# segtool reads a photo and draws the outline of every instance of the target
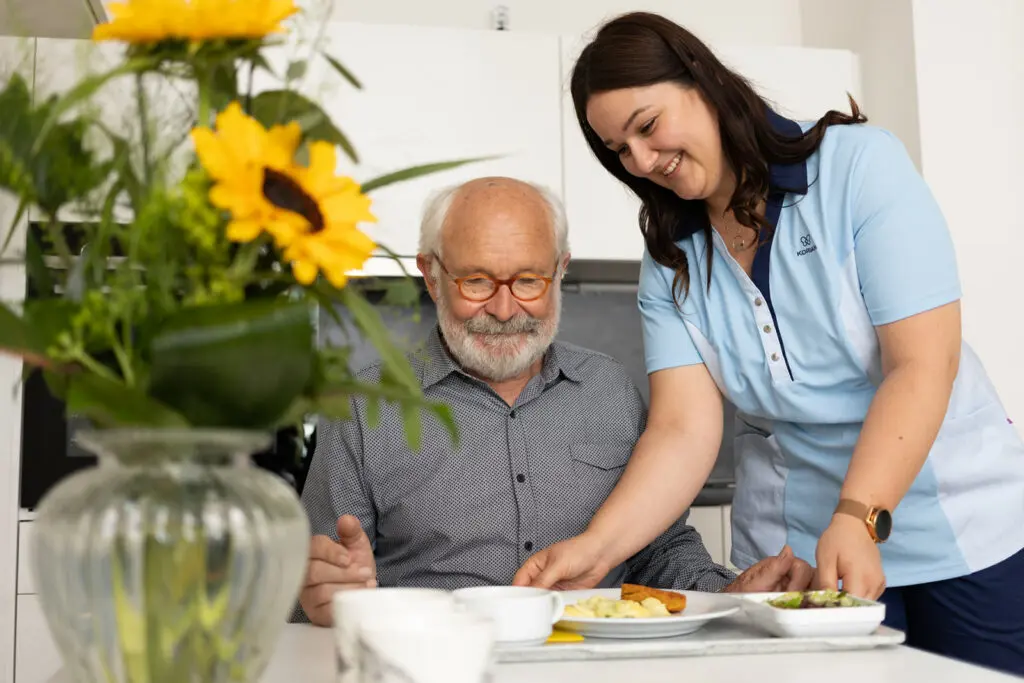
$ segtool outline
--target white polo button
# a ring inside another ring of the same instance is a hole
[[[763,305],[763,300],[759,297],[755,298],[754,302],[755,306],[759,307]]]
[[[779,358],[779,354],[777,353],[772,353],[770,359],[774,362],[778,362]]]
[[[769,334],[773,331],[771,325],[770,325],[765,324],[763,328],[764,333]]]

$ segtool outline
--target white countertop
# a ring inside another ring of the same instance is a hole
[[[585,680],[589,683],[619,683],[640,678],[646,683],[677,683],[682,680],[709,681],[746,681],[792,683],[903,683],[926,680],[930,683],[957,683],[962,680],[978,683],[1009,683],[1020,679],[904,647],[876,650],[828,653],[772,654],[563,662],[555,663],[503,664],[497,665],[493,683],[559,683]],[[334,683],[333,644],[330,630],[307,625],[290,624],[285,627],[275,654],[260,683]],[[49,683],[71,683],[62,672],[52,678]]]
[[[925,679],[930,683],[955,683],[962,679],[975,683],[1007,683],[1019,679],[904,647],[857,652],[751,655],[563,662],[555,663],[501,664],[496,669],[493,683],[536,683],[586,681],[590,683],[619,683],[640,678],[646,683],[678,683],[682,680],[705,681],[734,681],[755,680],[759,683],[774,681],[789,683],[906,683]],[[334,683],[333,648],[331,633],[328,629],[296,624],[286,626],[275,655],[261,683]]]

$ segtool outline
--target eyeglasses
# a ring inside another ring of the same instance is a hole
[[[485,273],[474,273],[464,277],[456,277],[451,274],[438,256],[434,255],[443,272],[457,285],[460,293],[465,299],[476,302],[484,302],[490,300],[503,285],[508,286],[513,297],[520,301],[527,302],[534,301],[544,296],[555,277],[551,277],[529,272],[520,274],[508,279],[501,279],[495,278]],[[557,262],[554,272],[557,276]]]

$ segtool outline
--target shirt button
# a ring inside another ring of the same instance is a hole
[[[533,543],[530,541],[526,541],[524,544],[524,549],[527,551],[531,551],[533,548]]]
[[[777,353],[772,353],[770,357],[773,362],[778,362],[779,358],[779,354]]]
[[[524,483],[526,479],[525,475],[521,474],[518,474],[516,478],[517,482],[522,483]]]
[[[511,419],[515,419],[516,417],[516,412],[517,411],[513,410],[509,413],[509,416]]]
[[[763,305],[763,300],[759,297],[755,298],[754,302],[755,306],[759,307]]]
[[[765,325],[763,328],[764,333],[769,334],[772,332],[772,326],[770,325]]]

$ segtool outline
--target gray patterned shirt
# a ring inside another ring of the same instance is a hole
[[[350,421],[320,421],[314,454],[302,496],[314,534],[325,534],[337,540],[336,521],[343,513],[357,516],[375,549],[378,585],[435,587],[449,590],[474,585],[508,585],[523,562],[538,550],[581,533],[617,483],[646,421],[642,398],[623,367],[608,356],[556,341],[545,355],[541,372],[531,380],[511,407],[487,385],[463,372],[448,354],[435,327],[421,351],[409,357],[427,398],[450,404],[459,429],[460,448],[454,449],[445,429],[431,416],[424,416],[422,452],[409,451],[399,413],[393,405],[382,405],[379,425],[368,427],[364,401],[355,400]],[[697,532],[685,523],[686,515],[651,544],[608,575],[602,585],[616,586],[625,581],[664,588],[718,591],[735,578],[729,570],[713,562]],[[360,372],[360,379],[373,382],[379,375],[379,365]],[[294,618],[305,620],[299,607]]]

